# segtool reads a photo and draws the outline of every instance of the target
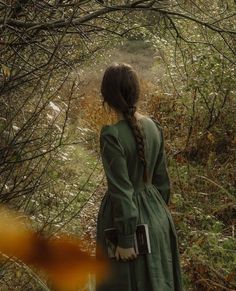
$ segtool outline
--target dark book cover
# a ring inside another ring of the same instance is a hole
[[[138,224],[136,230],[134,237],[134,247],[136,254],[141,255],[139,254],[144,254],[151,253],[151,251],[149,233],[148,225],[146,224]],[[118,233],[116,228],[108,228],[104,230],[105,238],[107,249],[108,257],[111,258],[115,258],[115,251],[117,246],[118,238]]]

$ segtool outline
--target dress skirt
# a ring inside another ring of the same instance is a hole
[[[179,291],[183,290],[182,283],[180,261],[180,257],[178,249],[178,242],[175,227],[170,212],[158,190],[153,184],[148,184],[142,189],[135,191],[133,200],[139,211],[138,223],[148,223],[151,249],[151,253],[139,256],[135,259],[131,261],[125,261],[113,259],[109,259],[111,270],[110,276],[100,284],[96,286],[96,291],[174,291]],[[104,233],[105,228],[113,227],[112,204],[108,190],[102,199],[97,218],[97,231],[96,242],[105,252],[107,251],[105,242]]]

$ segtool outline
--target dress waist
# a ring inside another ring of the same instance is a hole
[[[154,188],[156,189],[155,185],[151,183],[146,183],[142,185],[137,187],[134,187],[134,192],[139,193],[137,192],[141,192],[147,189]]]
[[[151,188],[157,190],[157,189],[154,184],[150,183],[146,183],[142,185],[137,187],[134,187],[134,193],[139,193],[145,191],[146,189],[150,189]],[[109,192],[107,188],[105,194],[105,195],[109,195]]]

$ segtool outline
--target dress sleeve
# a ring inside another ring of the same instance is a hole
[[[107,125],[102,128],[100,135],[100,148],[103,166],[107,180],[108,190],[111,198],[113,215],[114,226],[118,232],[118,244],[120,247],[127,248],[134,247],[134,234],[136,229],[138,214],[138,210],[133,200],[133,186],[129,178],[126,159],[124,149],[120,143],[116,129],[111,126]]]
[[[170,201],[170,180],[167,168],[166,156],[164,144],[164,138],[163,131],[160,125],[157,121],[153,120],[160,131],[161,143],[159,153],[156,162],[153,175],[152,182],[156,187],[160,193],[164,200],[167,205],[169,205]]]

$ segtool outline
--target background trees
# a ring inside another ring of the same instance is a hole
[[[158,117],[166,128],[168,150],[175,190],[176,206],[182,207],[183,203],[190,200],[189,194],[195,187],[195,195],[199,198],[199,192],[227,193],[227,205],[234,201],[235,181],[233,166],[235,159],[235,84],[234,80],[235,76],[235,1],[88,1],[65,1],[61,0],[45,1],[17,0],[19,1],[0,1],[0,58],[1,62],[0,87],[0,128],[1,180],[0,201],[29,215],[33,219],[35,228],[50,235],[62,229],[75,232],[80,232],[73,222],[83,202],[88,198],[87,191],[91,191],[88,181],[96,181],[93,185],[101,183],[91,176],[98,171],[97,164],[94,160],[89,161],[88,172],[75,170],[74,163],[66,173],[62,167],[68,156],[81,162],[85,158],[81,144],[90,144],[96,141],[99,125],[85,129],[84,125],[78,128],[77,117],[82,117],[86,109],[82,106],[83,68],[95,66],[104,59],[109,48],[116,46],[125,39],[142,41],[153,48],[155,57],[152,68],[153,81],[156,91],[146,91],[146,111]],[[220,208],[221,200],[213,212],[222,215],[228,208]],[[226,227],[231,227],[232,214]],[[186,245],[190,239],[184,232]],[[80,151],[76,152],[72,145],[77,145]],[[186,184],[194,186],[190,189],[184,189]],[[187,230],[187,219],[182,227]],[[212,245],[215,245],[218,238],[214,237]],[[207,289],[208,283],[200,286]],[[176,175],[176,166],[179,170]]]

